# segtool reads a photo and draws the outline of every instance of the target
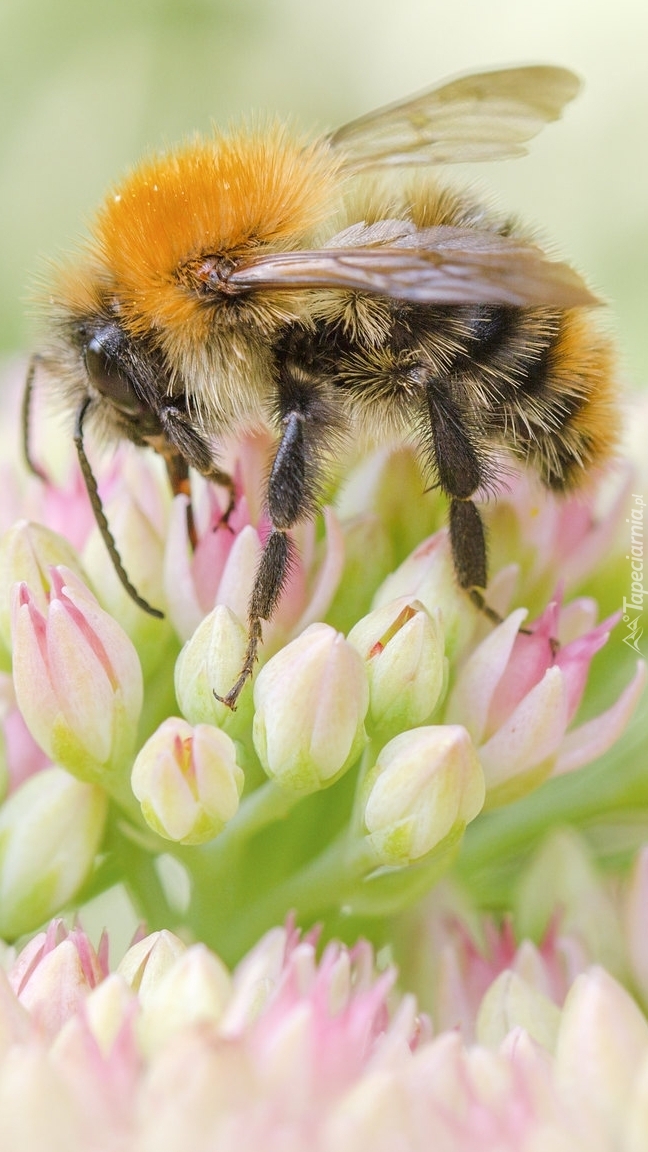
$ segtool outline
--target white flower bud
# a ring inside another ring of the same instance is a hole
[[[313,624],[300,636],[281,650],[261,669],[254,688],[255,715],[253,729],[254,744],[264,769],[284,788],[303,793],[314,792],[333,783],[356,761],[366,741],[364,722],[369,702],[369,692],[365,668],[355,648],[329,625]]]
[[[444,683],[445,668],[443,631],[438,612],[431,616],[419,601],[404,597],[376,609],[359,621],[349,634],[348,639],[365,661],[370,687],[370,714],[379,731],[390,735],[422,724],[430,717],[439,699]]]
[[[164,721],[139,752],[133,767],[131,781],[133,792],[139,801],[146,821],[158,834],[168,839],[185,844],[198,844],[213,839],[236,813],[244,781],[243,772],[236,762],[235,745],[227,734],[210,725],[199,725],[194,728],[182,719],[171,717]]]
[[[237,679],[244,660],[247,643],[247,633],[244,625],[228,606],[219,604],[204,619],[184,646],[177,660],[175,670],[175,687],[178,704],[185,718],[193,725],[210,723],[229,731],[235,724],[240,711],[234,712],[215,697],[214,693],[225,696]]]
[[[34,929],[68,902],[85,880],[92,866],[102,835],[107,809],[107,796],[100,787],[78,781],[61,768],[53,767],[37,772],[12,794],[0,810],[0,936],[10,939]]]
[[[467,731],[461,726],[440,725],[412,729],[394,738],[381,750],[376,763],[365,782],[366,799],[364,817],[368,838],[381,861],[393,865],[404,865],[423,857],[453,833],[461,833],[466,825],[480,812],[484,801],[485,789],[483,772]]]

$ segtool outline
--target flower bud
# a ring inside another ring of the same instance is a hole
[[[365,803],[364,820],[369,841],[383,864],[406,865],[426,855],[453,833],[460,834],[464,828],[481,810],[485,793],[483,772],[467,731],[461,726],[440,725],[412,729],[395,737],[381,751],[365,782]]]
[[[83,931],[78,927],[68,930],[62,920],[54,920],[22,949],[9,973],[9,980],[21,1004],[26,1008],[41,1034],[54,1038],[66,1021],[80,1010],[88,995],[104,978],[106,970],[102,960]]]
[[[463,650],[474,630],[478,613],[466,593],[457,584],[447,531],[442,530],[422,542],[399,567],[383,583],[374,597],[373,608],[379,608],[399,597],[415,598],[423,604],[430,614],[440,611],[445,637],[446,651],[451,658]]]
[[[218,504],[214,504],[209,524],[201,535],[194,551],[188,546],[186,514],[187,498],[181,494],[173,501],[166,544],[164,567],[164,582],[170,618],[179,636],[184,640],[189,638],[216,603],[225,603],[238,615],[245,615],[259,557],[262,549],[257,531],[249,524],[240,524],[239,507],[226,525],[222,520],[222,510]]]
[[[632,1101],[637,1074],[648,1062],[648,1024],[636,1003],[627,991],[602,968],[594,968],[576,978],[567,996],[562,1012],[555,1054],[555,1082],[560,1093],[569,1099],[576,1112],[581,1111],[592,1120],[604,1147],[619,1146],[622,1121]]]
[[[147,998],[138,1025],[138,1035],[145,1051],[150,1052],[162,1046],[167,1039],[181,1027],[199,1021],[219,1022],[231,995],[231,978],[223,962],[203,944],[197,944],[187,949],[165,973],[156,984]]]
[[[117,972],[138,995],[141,1005],[146,1006],[157,985],[164,976],[187,950],[186,946],[179,937],[166,929],[150,934],[143,939],[138,941],[129,948],[118,965]]]
[[[552,1053],[554,1048],[560,1019],[560,1011],[555,1004],[516,972],[504,970],[490,985],[482,1000],[476,1022],[476,1036],[478,1043],[497,1049],[513,1029],[521,1027],[538,1043]]]
[[[0,811],[0,936],[12,938],[32,930],[64,906],[77,891],[90,871],[102,836],[108,800],[102,789],[78,781],[58,767],[51,767],[32,776],[10,796]]]
[[[247,643],[247,631],[239,619],[226,605],[217,605],[198,627],[181,651],[175,666],[175,690],[180,710],[190,724],[213,724],[227,730],[235,726],[240,709],[235,713],[215,697],[214,693],[225,696],[237,679],[244,660]],[[246,694],[243,700],[243,707],[250,695]]]
[[[613,973],[623,973],[626,963],[619,904],[603,883],[587,840],[574,829],[554,828],[546,837],[519,878],[516,887],[515,922],[520,935],[540,940],[548,931],[554,918],[556,909],[560,909],[560,934],[568,934],[579,941],[587,955],[596,957]]]
[[[41,612],[46,612],[50,587],[50,568],[62,564],[81,579],[85,580],[80,560],[75,550],[66,539],[43,525],[20,520],[7,531],[0,541],[0,636],[8,648],[11,649],[11,590],[15,583],[24,582],[32,591],[35,603]]]
[[[131,781],[134,794],[140,802],[144,817],[153,830],[167,839],[186,844],[199,844],[213,839],[236,813],[244,782],[243,772],[236,762],[235,745],[227,734],[210,725],[199,725],[194,728],[182,719],[171,717],[164,721],[139,752],[134,763]]]
[[[163,545],[159,528],[142,505],[147,496],[151,503],[155,495],[154,481],[148,469],[142,468],[136,479],[147,492],[136,493],[122,481],[105,506],[104,511],[127,569],[128,576],[138,593],[152,606],[161,611],[167,611],[162,581]],[[108,554],[99,528],[95,525],[83,549],[83,560],[102,605],[121,625],[140,651],[143,663],[147,661],[151,669],[157,666],[164,651],[164,641],[173,632],[168,619],[161,620],[143,611],[125,589]],[[145,675],[150,671],[146,666]]]
[[[295,640],[283,648],[261,669],[254,687],[255,714],[253,728],[254,745],[265,771],[284,788],[301,793],[310,793],[333,784],[357,759],[366,741],[364,722],[369,702],[369,690],[363,662],[357,652],[339,632],[324,624],[313,624]]]
[[[50,757],[81,779],[108,783],[107,774],[121,767],[131,755],[142,702],[143,689],[140,664],[133,645],[117,623],[99,605],[85,585],[66,568],[52,568],[50,600],[44,613],[26,584],[17,585],[13,595],[12,622],[14,657],[14,683],[18,705],[33,737]]]
[[[90,991],[84,1002],[84,1016],[88,1026],[103,1055],[107,1056],[122,1030],[127,1028],[134,1015],[136,1007],[136,997],[123,976],[115,972],[110,974]]]
[[[443,631],[438,612],[431,616],[420,602],[404,597],[375,610],[358,622],[349,634],[348,639],[365,661],[370,687],[370,714],[379,732],[391,734],[420,725],[432,715],[443,688],[445,668]]]

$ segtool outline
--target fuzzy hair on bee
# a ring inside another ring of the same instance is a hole
[[[155,612],[131,585],[103,514],[83,439],[88,424],[108,443],[126,439],[162,454],[174,492],[189,491],[190,468],[234,493],[232,482],[217,460],[222,438],[263,423],[277,437],[264,495],[270,526],[249,602],[247,654],[225,701],[232,709],[253,671],[264,622],[271,619],[284,588],[291,557],[291,529],[318,511],[331,463],[346,445],[405,437],[417,445],[427,470],[448,498],[450,540],[457,581],[480,610],[498,620],[487,602],[487,548],[477,497],[499,488],[509,457],[534,470],[546,487],[562,493],[578,487],[614,452],[620,430],[612,345],[594,321],[595,297],[571,266],[549,257],[520,226],[437,179],[438,164],[512,157],[577,94],[579,82],[569,70],[534,65],[468,75],[362,117],[327,136],[306,141],[279,124],[244,126],[229,134],[217,132],[145,160],[107,194],[80,255],[57,269],[47,293],[45,342],[30,366],[25,398],[24,437],[29,462],[29,399],[37,373],[62,392],[75,421],[73,438],[99,526],[123,585],[145,610]]]

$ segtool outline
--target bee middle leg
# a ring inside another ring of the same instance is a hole
[[[264,547],[256,574],[248,609],[248,645],[239,677],[228,694],[218,698],[233,710],[243,687],[252,674],[262,636],[262,622],[270,620],[274,614],[290,571],[293,548],[288,532],[298,523],[314,516],[319,506],[321,467],[332,437],[341,430],[339,410],[323,388],[312,380],[306,381],[286,372],[279,383],[278,414],[282,428],[282,433],[269,474],[267,489],[267,507],[272,527]]]
[[[450,499],[449,520],[450,542],[455,573],[460,587],[466,591],[475,605],[494,623],[501,623],[501,616],[488,605],[484,594],[488,579],[487,551],[485,531],[480,512],[471,498],[484,482],[485,470],[475,445],[476,433],[460,402],[452,394],[451,385],[433,379],[426,382],[426,395],[431,427],[433,454],[440,487]]]

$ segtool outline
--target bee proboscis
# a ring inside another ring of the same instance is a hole
[[[413,439],[436,483],[448,497],[450,541],[457,580],[478,607],[497,620],[486,601],[487,561],[483,523],[474,497],[498,486],[507,453],[533,468],[547,487],[562,492],[576,487],[614,450],[619,427],[610,340],[597,329],[590,311],[596,299],[573,268],[546,255],[511,219],[496,216],[471,196],[441,184],[431,170],[438,164],[512,157],[575,96],[580,83],[570,71],[550,66],[529,66],[464,76],[354,121],[333,133],[309,143],[276,123],[196,140],[144,161],[111,190],[97,214],[84,253],[59,268],[48,294],[48,335],[29,372],[25,409],[25,441],[28,437],[29,397],[37,365],[64,392],[75,417],[74,440],[100,529],[124,586],[144,609],[155,612],[130,584],[105,519],[84,447],[84,429],[90,422],[104,439],[151,446],[164,457],[174,493],[187,490],[190,468],[232,491],[232,481],[217,462],[221,438],[262,421],[277,434],[265,497],[270,526],[249,602],[247,653],[239,677],[224,700],[232,708],[253,670],[264,622],[273,616],[291,561],[290,529],[318,510],[330,460],[347,440],[374,442],[401,436]]]

